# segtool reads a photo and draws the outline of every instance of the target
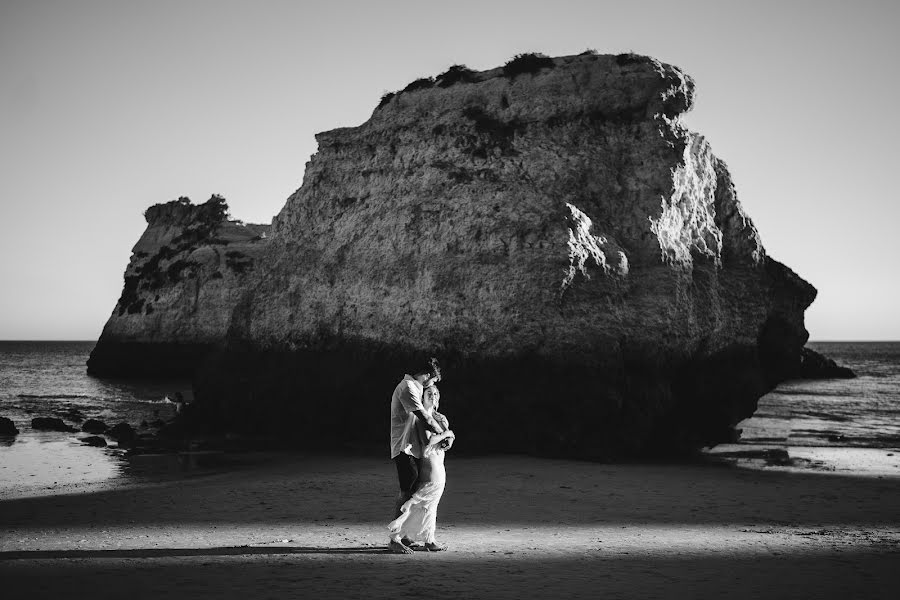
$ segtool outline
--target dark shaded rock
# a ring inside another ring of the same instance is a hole
[[[36,430],[67,432],[77,432],[78,430],[73,428],[60,419],[53,417],[37,417],[32,419],[31,424],[32,428]]]
[[[97,434],[101,434],[106,432],[108,428],[106,424],[99,420],[93,419],[87,419],[82,425],[82,431],[88,433]]]
[[[107,443],[106,439],[102,436],[93,435],[88,437],[80,438],[81,443],[89,446],[100,447],[106,447]]]
[[[150,423],[150,426],[157,428],[165,427],[166,423],[166,422],[161,419],[157,419]]]
[[[108,429],[106,433],[108,436],[116,440],[120,446],[127,446],[132,444],[136,438],[136,432],[132,426],[127,423],[123,422]]]
[[[92,351],[88,364],[88,373],[98,376],[151,378],[158,377],[187,377],[192,375],[197,367],[215,346],[211,343],[195,343],[139,341],[121,341],[108,337],[100,340]]]
[[[191,430],[188,425],[186,419],[176,419],[166,423],[165,422],[159,427],[158,434],[161,439],[184,439],[190,434]]]
[[[804,347],[801,351],[799,363],[791,378],[798,379],[849,379],[856,378],[856,374],[849,368],[837,365],[835,361],[809,348]]]
[[[7,436],[13,436],[18,434],[19,432],[14,423],[11,419],[4,417],[0,417],[0,435]]]

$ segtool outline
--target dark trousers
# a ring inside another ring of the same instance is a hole
[[[411,497],[417,487],[420,467],[420,460],[406,453],[401,453],[393,459],[396,465],[401,492],[404,494],[407,499]]]

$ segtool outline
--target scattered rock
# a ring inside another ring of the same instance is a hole
[[[96,435],[86,437],[79,439],[82,443],[89,446],[100,447],[106,447],[107,445],[106,439],[104,437]]]
[[[101,434],[106,432],[108,428],[106,424],[99,420],[93,419],[89,419],[82,424],[82,431],[87,433],[96,434]]]
[[[123,422],[110,428],[106,433],[118,442],[119,446],[127,446],[132,444],[136,438],[136,433],[133,427],[127,423]]]
[[[18,434],[19,430],[15,426],[14,422],[8,418],[4,417],[0,417],[0,435],[9,436],[13,436]]]
[[[32,428],[36,430],[48,431],[71,432],[77,432],[78,430],[73,428],[60,419],[53,417],[37,417],[32,419],[31,424]]]

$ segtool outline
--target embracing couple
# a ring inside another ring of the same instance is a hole
[[[441,378],[440,368],[435,358],[414,367],[395,388],[391,402],[391,457],[396,466],[400,487],[395,507],[394,519],[389,525],[389,551],[396,553],[409,554],[420,548],[427,551],[439,551],[447,549],[435,541],[436,513],[445,485],[444,452],[452,446],[454,435],[445,416],[438,412],[440,394],[436,384]]]

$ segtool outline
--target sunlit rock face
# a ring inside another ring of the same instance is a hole
[[[704,138],[685,129],[678,117],[692,106],[694,82],[680,70],[646,57],[584,55],[517,62],[480,74],[458,70],[385,98],[365,124],[318,134],[319,150],[307,165],[303,183],[273,222],[270,240],[242,292],[230,317],[227,347],[206,364],[196,383],[196,418],[230,429],[279,431],[319,447],[322,442],[386,442],[389,394],[414,357],[435,355],[445,364],[442,411],[450,416],[460,448],[596,457],[684,451],[732,438],[734,424],[754,411],[757,399],[795,367],[806,338],[802,315],[816,290],[766,254],[751,221],[740,206],[725,164],[714,156]]]
[[[227,206],[222,198],[215,196],[203,205],[193,205],[186,198],[150,207],[144,214],[149,225],[135,246],[126,272],[123,292],[88,362],[89,373],[97,375],[124,376],[145,375],[190,375],[214,345],[224,342],[232,312],[266,240],[267,225],[245,224],[227,219]]]

